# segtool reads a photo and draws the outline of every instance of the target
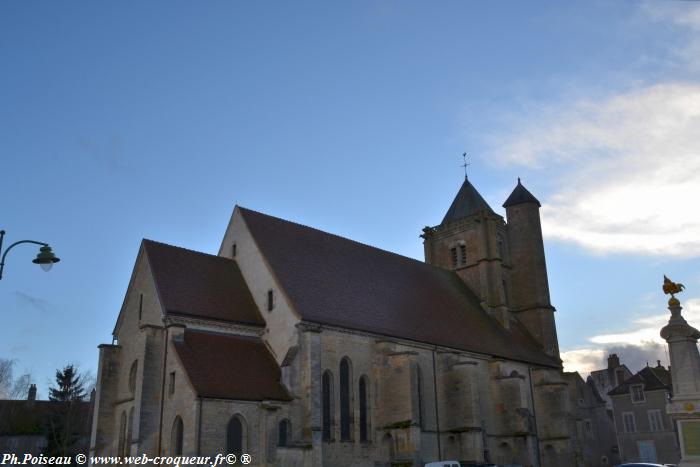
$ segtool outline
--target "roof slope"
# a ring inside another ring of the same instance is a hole
[[[281,372],[273,357],[259,338],[185,329],[183,340],[174,341],[176,352],[185,369],[188,377],[198,395],[202,397],[257,401],[266,400],[292,400],[280,382]]]
[[[471,215],[481,211],[486,211],[493,213],[492,209],[470,182],[465,178],[464,182],[440,224],[451,222]]]
[[[51,415],[64,408],[64,402],[40,400],[0,400],[0,436],[45,434],[45,428]],[[92,406],[91,401],[73,401],[76,418],[75,425],[81,437],[89,437],[91,424]]]
[[[672,385],[670,375],[668,370],[661,366],[653,368],[647,366],[631,377],[626,380],[621,384],[609,391],[608,395],[615,395],[628,394],[631,386],[638,384],[642,384],[645,391],[659,390],[662,389],[671,391]]]
[[[605,403],[605,400],[601,395],[596,385],[593,380],[589,378],[586,382],[586,386],[588,387],[596,401],[600,403]]]
[[[507,207],[514,205],[526,203],[534,203],[541,207],[540,203],[535,196],[524,187],[521,183],[520,178],[518,178],[518,183],[513,191],[507,199],[502,206]]]
[[[242,216],[257,244],[296,310],[307,321],[330,325],[518,360],[558,367],[559,362],[543,353],[532,338],[518,325],[507,331],[487,315],[476,297],[454,272],[284,220],[239,207]]]
[[[167,313],[224,321],[263,327],[265,323],[244,280],[237,263],[231,259],[197,252],[144,239],[143,244],[153,275],[158,294],[164,308]]]

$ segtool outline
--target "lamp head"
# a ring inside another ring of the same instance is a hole
[[[40,247],[40,251],[37,256],[32,262],[36,264],[39,264],[44,271],[48,272],[54,264],[60,261],[60,258],[56,257],[52,251],[51,247],[47,245]]]

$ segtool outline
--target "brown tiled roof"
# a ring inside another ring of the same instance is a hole
[[[199,396],[206,397],[240,400],[290,400],[290,396],[280,382],[281,372],[276,362],[263,342],[259,338],[224,334],[186,329],[183,340],[173,342],[177,353],[184,367],[190,382]]]
[[[669,371],[663,367],[659,366],[652,368],[647,366],[631,377],[626,380],[621,384],[609,391],[607,395],[617,395],[628,394],[631,386],[638,384],[643,385],[645,391],[659,390],[661,389],[671,391],[671,379]]]
[[[49,419],[54,412],[64,411],[66,406],[64,402],[40,400],[33,401],[27,400],[0,400],[0,436],[46,434]],[[92,405],[89,401],[73,401],[71,410],[75,417],[76,427],[81,436],[89,436]]]
[[[236,262],[227,258],[202,253],[144,239],[143,246],[151,268],[160,300],[167,313],[225,321],[257,326],[265,326],[264,321],[255,303]]]
[[[489,317],[480,305],[479,300],[454,272],[435,267],[428,264],[304,226],[239,207],[241,213],[257,244],[293,305],[303,320],[486,354],[511,359],[558,367],[559,362],[545,354],[521,326],[516,325],[506,330]]]

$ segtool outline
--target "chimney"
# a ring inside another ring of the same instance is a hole
[[[35,401],[36,400],[37,388],[35,384],[31,384],[29,389],[28,392],[27,400],[31,401]]]
[[[657,368],[663,368],[663,367],[660,362],[660,360],[657,360]]]
[[[620,363],[619,358],[617,354],[614,353],[608,356],[608,369],[614,369],[620,366]]]

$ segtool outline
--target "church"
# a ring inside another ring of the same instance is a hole
[[[538,200],[519,182],[505,202],[506,219],[495,213],[466,177],[440,225],[423,228],[424,262],[236,205],[216,256],[148,240],[142,241],[122,306],[114,326],[112,343],[99,345],[99,361],[90,450],[91,455],[136,456],[206,456],[247,454],[255,466],[419,466],[439,460],[526,466],[577,466],[575,426],[571,423],[571,403],[559,353],[553,308],[550,299]]]

